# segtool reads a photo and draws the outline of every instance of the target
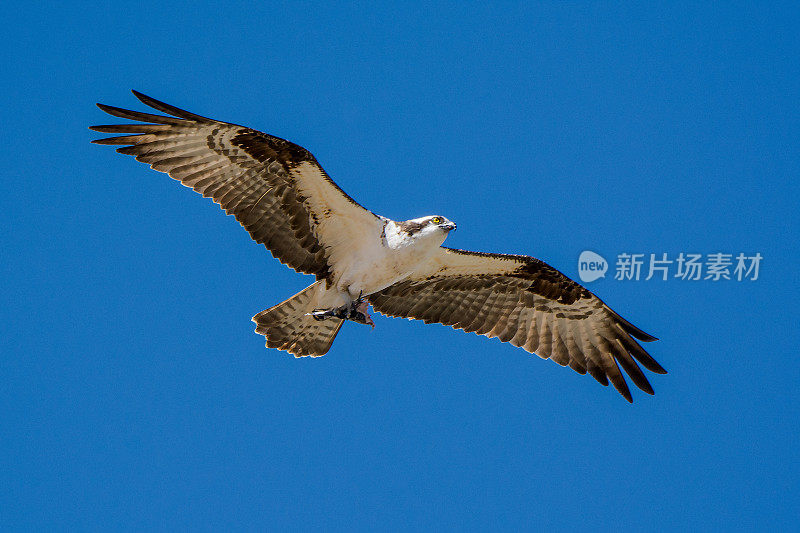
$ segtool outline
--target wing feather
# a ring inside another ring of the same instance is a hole
[[[377,311],[387,315],[418,319],[427,323],[436,322],[490,337],[495,337],[583,374],[588,373],[604,386],[611,383],[622,396],[632,402],[632,397],[624,377],[623,370],[638,388],[653,395],[653,389],[637,363],[656,373],[667,373],[634,339],[650,342],[656,339],[626,321],[588,290],[550,266],[532,257],[470,252],[443,248],[436,258],[410,278],[369,296],[369,300]]]
[[[141,102],[168,115],[158,115],[98,104],[99,108],[110,115],[140,122],[131,124],[91,126],[92,131],[114,134],[127,134],[93,140],[95,144],[120,145],[117,151],[134,157],[218,203],[226,213],[234,216],[256,242],[263,244],[277,259],[300,272],[313,274],[319,279],[327,278],[334,269],[337,257],[347,252],[348,246],[370,233],[380,234],[382,219],[359,205],[335,184],[307,150],[288,141],[239,125],[218,121],[189,112],[133,91]]]

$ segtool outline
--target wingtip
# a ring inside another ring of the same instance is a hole
[[[142,103],[151,107],[158,109],[157,104],[165,104],[141,92],[134,89],[131,89],[132,94]],[[156,104],[155,106],[152,104]]]
[[[201,122],[214,122],[214,120],[176,107],[154,98],[134,89],[131,89],[132,94],[141,102],[147,106],[177,118]]]
[[[633,403],[633,398],[627,383],[623,376],[622,372],[620,371],[618,366],[616,366],[616,372],[612,371],[608,373],[609,380],[613,386],[629,403]]]
[[[618,315],[617,316],[624,329],[631,335],[638,340],[642,342],[653,342],[659,340],[658,338],[649,334],[638,328],[629,322]]]
[[[606,304],[605,307],[612,315],[625,331],[640,341],[645,342],[653,342],[659,340],[658,338],[647,333],[635,326],[612,309]]]
[[[651,396],[655,396],[655,392],[649,382],[645,382],[646,386],[637,385],[640,390]],[[629,389],[625,390],[621,390],[617,389],[620,394],[630,403],[634,403],[632,395]]]
[[[625,392],[621,391],[620,392],[623,396],[629,403],[633,403],[633,399],[632,395],[630,391],[626,386],[624,391]]]
[[[624,397],[629,403],[633,403],[633,398],[630,390],[627,385],[624,381],[620,382],[612,381],[611,383],[618,393]]]
[[[643,342],[652,342],[657,341],[660,339],[656,337],[645,333],[640,330],[638,331],[644,335],[638,336],[636,336],[637,339]]]
[[[89,130],[103,133],[107,133],[104,131],[103,130],[103,126],[93,125],[89,126],[88,127]]]

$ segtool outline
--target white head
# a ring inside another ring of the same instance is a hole
[[[412,246],[416,249],[420,247],[434,249],[442,245],[448,233],[457,227],[454,223],[442,216],[427,216],[400,222],[388,221],[384,231],[385,244],[391,249],[398,249]]]
[[[407,234],[414,240],[441,239],[440,244],[443,242],[449,232],[456,229],[456,224],[442,216],[435,215],[433,216],[426,216],[397,223],[398,229]]]

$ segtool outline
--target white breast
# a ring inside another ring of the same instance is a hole
[[[381,290],[406,278],[426,263],[443,242],[447,233],[438,231],[420,232],[412,236],[401,231],[393,221],[388,221],[382,237],[377,240],[370,239],[337,264],[334,282],[338,290],[349,293],[354,298],[361,294],[365,296]]]

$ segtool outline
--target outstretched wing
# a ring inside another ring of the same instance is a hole
[[[604,386],[610,382],[630,402],[632,397],[621,371],[620,366],[640,389],[652,395],[654,391],[634,359],[655,373],[667,373],[633,338],[648,342],[657,339],[636,328],[612,310],[594,294],[545,263],[532,257],[471,252],[443,247],[427,268],[408,279],[369,296],[369,300],[377,311],[390,316],[420,319],[427,323],[439,323],[490,337],[495,337],[564,366],[569,366],[581,374],[589,373]]]
[[[309,151],[288,141],[246,127],[214,120],[185,111],[134,91],[134,95],[145,104],[170,116],[156,115],[96,104],[110,115],[142,122],[133,124],[91,126],[94,131],[126,135],[93,140],[96,144],[124,145],[117,152],[128,154],[175,179],[216,202],[229,214],[233,214],[255,241],[264,245],[278,259],[299,272],[313,274],[319,279],[326,278],[333,269],[336,253],[371,234],[378,236],[383,223],[381,218],[360,206],[331,180]]]

